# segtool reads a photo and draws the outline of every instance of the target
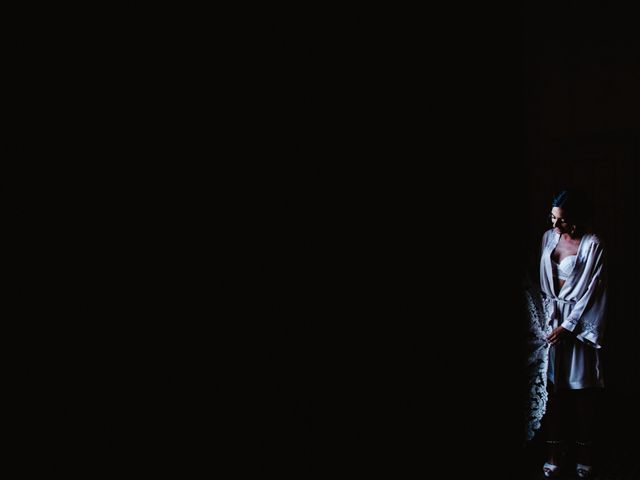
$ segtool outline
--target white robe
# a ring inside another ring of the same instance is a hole
[[[587,234],[582,237],[578,250],[574,269],[559,292],[555,292],[551,255],[559,241],[561,235],[551,229],[543,234],[540,267],[540,286],[544,299],[546,320],[548,327],[555,328],[560,325],[575,334],[565,337],[561,343],[549,349],[548,378],[555,388],[581,389],[591,387],[603,387],[604,383],[600,353],[603,337],[606,301],[605,272],[605,253],[602,243],[596,235]]]

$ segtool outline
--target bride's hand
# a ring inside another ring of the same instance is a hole
[[[547,338],[547,340],[550,344],[552,346],[556,345],[559,342],[567,335],[569,334],[569,331],[563,327],[561,326],[557,326],[551,333]]]

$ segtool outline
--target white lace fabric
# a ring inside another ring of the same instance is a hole
[[[529,324],[527,343],[528,398],[528,409],[526,429],[526,440],[530,441],[534,438],[536,431],[540,429],[542,419],[545,413],[548,399],[547,388],[547,377],[549,357],[549,345],[546,339],[551,332],[551,327],[547,324],[546,320],[550,306],[549,302],[538,292],[529,289],[525,291]]]

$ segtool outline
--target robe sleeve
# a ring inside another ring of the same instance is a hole
[[[561,325],[566,329],[574,332],[579,340],[596,348],[601,348],[601,340],[603,331],[606,301],[605,274],[605,252],[601,242],[594,242],[590,247],[585,266],[581,274],[581,278],[588,282],[588,286],[584,293],[577,301],[571,312]]]

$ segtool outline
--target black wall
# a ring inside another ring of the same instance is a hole
[[[606,243],[608,250],[609,284],[610,299],[604,356],[607,387],[601,419],[606,443],[613,446],[620,437],[633,436],[639,419],[635,403],[640,387],[640,354],[634,339],[640,334],[639,274],[640,168],[640,98],[637,42],[630,24],[631,16],[615,6],[567,3],[550,15],[537,5],[530,5],[527,12],[526,63],[527,108],[526,189],[528,193],[527,236],[532,239],[529,250],[537,248],[535,242],[547,226],[543,219],[553,193],[566,185],[573,185],[590,191],[595,202],[595,227]]]

